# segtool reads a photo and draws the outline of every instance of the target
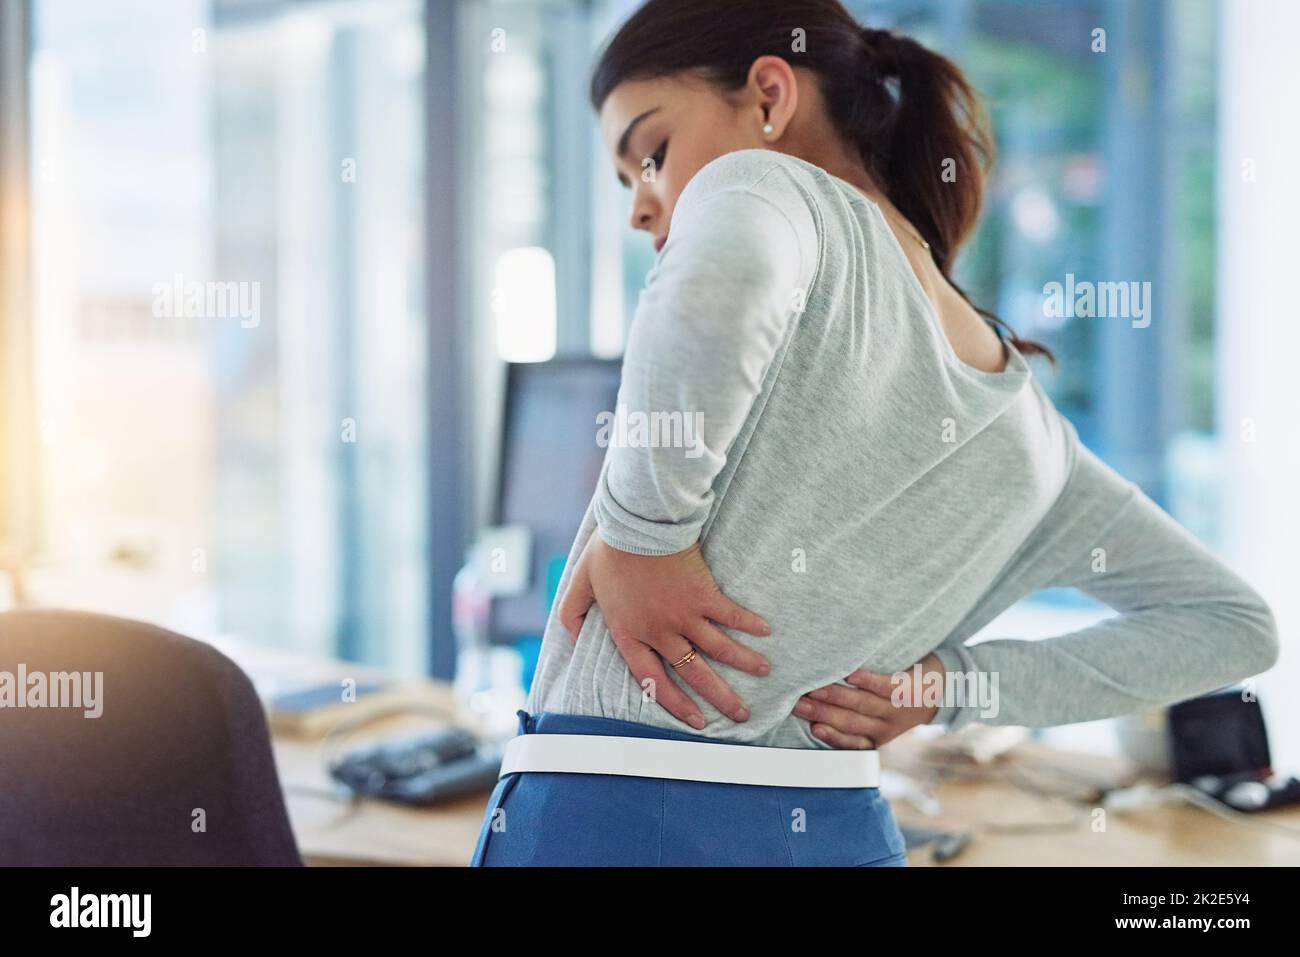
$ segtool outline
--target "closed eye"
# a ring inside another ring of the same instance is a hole
[[[668,144],[668,140],[666,138],[660,145],[656,152],[647,157],[650,161],[650,166],[658,173],[663,167],[666,156]],[[630,183],[626,177],[620,172],[617,177],[621,185],[625,188],[630,188]],[[643,170],[648,167],[643,163]]]
[[[660,145],[658,149],[650,158],[654,168],[657,172],[662,169],[666,154],[669,140],[665,139]]]

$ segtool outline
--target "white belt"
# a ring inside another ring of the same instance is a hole
[[[880,778],[879,751],[871,750],[794,749],[636,737],[577,734],[530,733],[516,736],[507,743],[499,776],[517,772],[589,773],[789,787],[849,788],[878,787]]]

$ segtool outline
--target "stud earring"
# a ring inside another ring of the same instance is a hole
[[[770,122],[765,124],[762,128],[763,134],[770,136],[775,131],[773,126]]]

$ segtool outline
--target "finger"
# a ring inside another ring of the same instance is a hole
[[[793,713],[806,720],[830,725],[843,734],[874,738],[887,730],[887,723],[879,718],[866,716],[854,710],[811,699],[805,696],[796,703]]]
[[[764,656],[736,641],[706,620],[701,619],[698,625],[691,628],[685,636],[703,653],[716,662],[729,665],[747,673],[762,676],[770,675],[771,665]]]
[[[874,692],[837,684],[832,684],[810,691],[807,696],[817,700],[852,710],[871,717],[886,718],[896,710],[889,698],[879,695]]]
[[[650,699],[683,722],[699,730],[705,727],[706,722],[696,703],[678,687],[665,670],[663,660],[652,647],[634,639],[615,639],[617,646],[643,693],[649,695]]]
[[[722,713],[739,722],[747,720],[749,715],[746,705],[731,687],[710,667],[704,654],[700,653],[674,669],[676,675]],[[653,642],[655,649],[671,666],[692,650],[692,645],[685,637],[678,635],[669,635]]]
[[[707,617],[727,627],[756,636],[768,636],[772,633],[769,624],[761,617],[749,610],[733,602],[719,591],[704,610]]]
[[[870,750],[877,748],[877,742],[870,738],[863,736],[846,734],[826,724],[814,724],[812,730],[814,735],[837,749],[856,750]]]
[[[857,687],[887,698],[891,695],[894,688],[892,676],[863,669],[857,669],[844,679]]]
[[[561,623],[569,633],[572,642],[576,642],[584,623],[587,613],[594,602],[594,595],[586,569],[585,563],[579,561],[559,607],[558,612]]]
[[[560,621],[569,634],[571,643],[576,643],[585,623],[586,615],[592,602],[590,598],[573,598],[569,593],[559,612]]]

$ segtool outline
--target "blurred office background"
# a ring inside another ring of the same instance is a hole
[[[449,592],[470,540],[502,513],[503,428],[555,428],[564,404],[532,405],[507,424],[506,363],[616,359],[653,253],[649,238],[628,228],[628,199],[602,152],[586,95],[587,71],[600,40],[635,3],[609,0],[5,0],[0,28],[0,244],[0,466],[1,606],[20,597],[150,619],[193,634],[232,634],[272,646],[449,677],[456,662]],[[960,271],[973,298],[1058,353],[1059,372],[1036,360],[1038,375],[1089,446],[1135,481],[1266,594],[1289,642],[1300,616],[1291,576],[1300,528],[1300,391],[1288,365],[1300,342],[1286,285],[1300,191],[1289,164],[1300,144],[1285,92],[1298,71],[1285,39],[1300,35],[1300,11],[1283,0],[855,0],[847,5],[874,25],[898,27],[956,57],[988,97],[1001,151],[981,228]],[[1066,278],[1153,283],[1153,322],[1045,317],[1043,286]],[[198,280],[256,285],[260,320],[156,317],[156,285]],[[989,633],[1044,636],[1081,626],[1106,612],[1076,594],[1043,593],[1009,611]],[[1291,651],[1259,686],[1280,758],[1300,759],[1300,707],[1283,696],[1300,671]]]

